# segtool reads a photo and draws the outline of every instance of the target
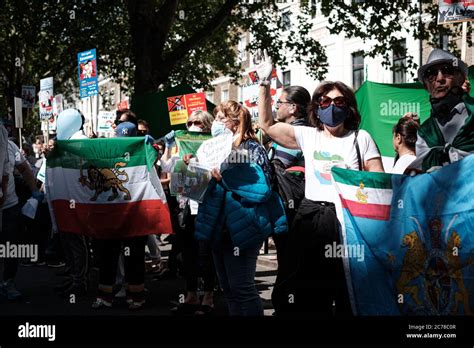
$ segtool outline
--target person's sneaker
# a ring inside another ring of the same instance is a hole
[[[116,298],[125,298],[126,296],[126,288],[122,286],[121,288],[115,295]]]
[[[65,265],[65,263],[60,261],[51,261],[47,263],[47,266],[53,268],[57,268],[64,267]]]
[[[95,309],[99,309],[108,308],[112,307],[112,302],[99,297],[92,303],[92,304],[91,308]]]
[[[137,310],[139,310],[143,308],[146,302],[145,300],[138,301],[129,299],[127,299],[128,309],[132,311]]]
[[[8,300],[13,301],[19,300],[22,298],[22,294],[17,290],[14,284],[13,280],[7,280],[0,285],[0,291],[3,295],[7,297]]]

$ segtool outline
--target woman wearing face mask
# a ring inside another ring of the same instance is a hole
[[[172,309],[172,312],[179,315],[208,315],[212,314],[214,306],[213,297],[213,292],[215,284],[215,270],[212,258],[211,250],[209,244],[205,242],[198,242],[195,238],[195,221],[198,210],[198,202],[182,197],[177,197],[180,206],[184,206],[182,213],[183,215],[184,228],[178,228],[176,232],[176,244],[180,246],[182,250],[183,265],[186,281],[186,296],[183,303]],[[202,133],[210,133],[212,124],[214,118],[209,112],[198,110],[192,113],[189,117],[186,125],[189,132]],[[174,141],[170,136],[166,136],[166,149],[161,160],[161,167],[164,172],[169,172],[179,157],[170,157],[170,148]],[[201,301],[198,295],[198,279],[200,276],[203,281],[203,287],[204,295]],[[189,163],[189,159],[194,156],[190,155],[191,154],[182,156],[185,163]]]
[[[352,315],[343,267],[342,258],[325,258],[325,246],[340,243],[339,226],[334,205],[337,195],[331,183],[331,167],[335,166],[359,170],[384,172],[380,154],[375,143],[367,132],[359,129],[361,119],[357,107],[356,99],[352,90],[342,82],[324,82],[318,86],[313,94],[309,110],[309,124],[314,127],[294,126],[284,123],[274,123],[271,113],[271,103],[268,85],[264,80],[260,88],[259,103],[259,121],[262,128],[275,142],[284,147],[303,150],[306,172],[305,198],[300,205],[293,224],[296,232],[290,246],[293,264],[288,271],[287,280],[279,290],[286,297],[292,294],[296,300],[293,304],[282,307],[279,314],[318,315]]]
[[[196,238],[212,242],[212,250],[219,280],[228,302],[229,314],[233,316],[256,316],[263,315],[263,307],[255,283],[256,262],[262,242],[272,233],[286,232],[287,228],[284,208],[278,195],[271,190],[271,169],[265,149],[258,143],[252,125],[251,115],[245,107],[234,101],[228,101],[218,105],[214,111],[216,118],[211,129],[214,137],[230,131],[234,135],[233,152],[221,168],[212,170],[213,179],[209,184],[196,220]]]

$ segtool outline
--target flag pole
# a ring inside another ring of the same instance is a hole
[[[461,60],[464,61],[466,60],[467,40],[467,21],[464,21],[462,24],[462,31],[461,50]]]

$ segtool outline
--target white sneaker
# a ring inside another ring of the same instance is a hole
[[[0,292],[5,296],[11,301],[21,299],[22,295],[16,288],[14,284],[13,280],[6,280],[0,287]]]
[[[107,301],[101,298],[95,298],[97,299],[93,302],[91,307],[94,309],[101,309],[105,307],[109,308],[112,307],[112,302]]]
[[[126,296],[126,288],[122,286],[121,288],[115,295],[116,298],[125,298]]]

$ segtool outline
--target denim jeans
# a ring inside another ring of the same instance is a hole
[[[243,250],[238,250],[238,255],[229,240],[224,239],[218,248],[213,248],[213,253],[214,261],[219,280],[227,300],[230,316],[263,316],[263,306],[255,284],[255,278],[257,258],[260,248],[260,246]]]

